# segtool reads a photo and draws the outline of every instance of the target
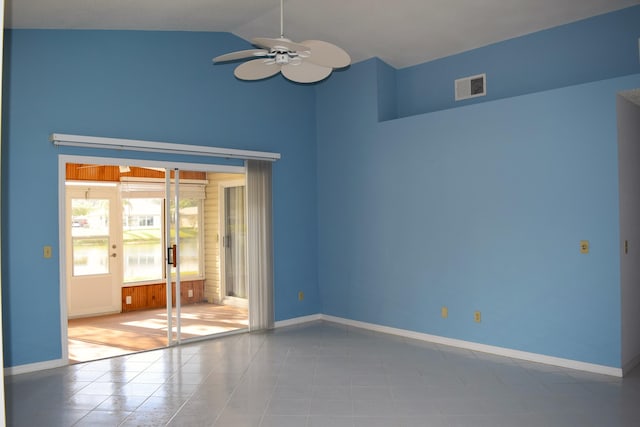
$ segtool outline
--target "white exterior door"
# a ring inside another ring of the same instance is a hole
[[[66,245],[67,303],[68,317],[90,316],[121,311],[121,219],[116,187],[85,185],[78,186],[66,186]]]

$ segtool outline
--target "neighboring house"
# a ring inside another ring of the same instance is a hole
[[[634,156],[618,159],[617,93],[640,88],[640,5],[397,71],[377,58],[357,63],[315,86],[294,85],[279,77],[252,83],[237,81],[232,74],[233,64],[211,67],[212,56],[249,47],[247,42],[227,33],[120,31],[15,30],[6,32],[3,125],[3,188],[2,287],[5,365],[45,367],[62,357],[58,255],[46,260],[41,255],[44,244],[59,248],[58,187],[58,154],[124,156],[128,154],[55,147],[47,141],[51,132],[176,142],[282,153],[273,170],[275,297],[276,321],[321,314],[479,344],[565,359],[617,372],[634,364],[640,354],[640,320],[627,303],[639,294],[626,275],[621,245],[620,165]],[[452,96],[455,79],[484,73],[487,77],[487,96],[456,102]],[[582,240],[590,242],[589,254],[579,253]],[[619,124],[633,135],[633,120]],[[482,311],[482,323],[473,322],[473,311]],[[449,317],[441,318],[441,306],[448,306]],[[634,104],[622,105],[635,118]],[[162,161],[163,156],[149,154],[146,159]],[[631,240],[631,257],[640,241]]]

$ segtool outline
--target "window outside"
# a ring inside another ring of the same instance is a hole
[[[124,253],[123,264],[123,275],[125,283],[164,280],[164,246],[163,239],[164,227],[163,198],[123,198],[123,247]],[[200,228],[202,208],[202,200],[197,198],[180,198],[180,265],[181,277],[201,276],[201,269],[200,250],[202,237]],[[172,213],[171,233],[173,238],[175,234],[174,217]]]
[[[162,214],[163,198],[125,198],[122,200],[123,208],[123,273],[124,283],[158,280],[163,280],[164,255],[163,250],[163,227]]]
[[[71,227],[73,270],[73,276],[83,276],[109,273],[109,199],[71,199],[71,206],[72,212]]]

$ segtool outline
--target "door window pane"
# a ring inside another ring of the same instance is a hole
[[[201,244],[200,227],[202,204],[202,200],[195,198],[180,198],[179,206],[180,206],[179,216],[180,222],[180,253],[179,257],[181,277],[190,276],[198,276],[201,274],[200,269],[200,250]],[[172,224],[172,236],[175,232],[174,215],[171,216]]]
[[[163,198],[123,198],[123,270],[125,283],[142,281],[159,280],[163,279],[163,269],[164,259],[162,238],[163,228],[162,214]]]
[[[72,211],[71,224],[73,271],[73,276],[81,276],[103,274],[109,273],[109,199],[71,199],[71,206]]]

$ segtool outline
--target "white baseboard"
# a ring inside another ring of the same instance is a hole
[[[4,375],[9,376],[33,372],[56,368],[69,365],[66,361],[62,359],[58,359],[49,361],[8,367],[4,368]]]
[[[533,362],[594,373],[618,377],[623,377],[623,370],[618,368],[544,355],[466,341],[427,334],[384,326],[337,317],[324,314],[320,315],[321,319],[326,321],[369,330],[424,341],[481,352]]]
[[[4,375],[9,376],[38,371],[66,366],[69,364],[63,359],[58,359],[50,361],[41,362],[4,368]],[[306,316],[275,322],[275,328],[279,328],[307,323],[321,320],[321,314],[316,314],[312,315]],[[218,337],[220,336],[229,335],[246,332],[248,330],[244,329],[243,330],[235,331],[225,334],[219,334]],[[206,337],[202,340],[210,339],[210,337]]]
[[[109,315],[116,314],[121,314],[121,306],[116,309],[111,309],[94,312],[95,311],[85,312],[80,312],[79,314],[67,315],[67,319],[71,320],[75,319],[79,319],[92,317]]]
[[[274,325],[275,328],[280,328],[284,327],[297,325],[321,320],[323,316],[320,314],[311,315],[294,318],[281,321],[276,321]]]
[[[594,373],[618,377],[622,377],[624,373],[628,373],[631,369],[640,363],[640,355],[625,365],[624,369],[594,364],[511,349],[438,336],[411,331],[321,314],[314,314],[275,322],[274,328],[288,327],[321,320],[353,327],[439,344],[522,360]],[[15,375],[66,366],[67,362],[62,359],[4,368],[5,376]]]

